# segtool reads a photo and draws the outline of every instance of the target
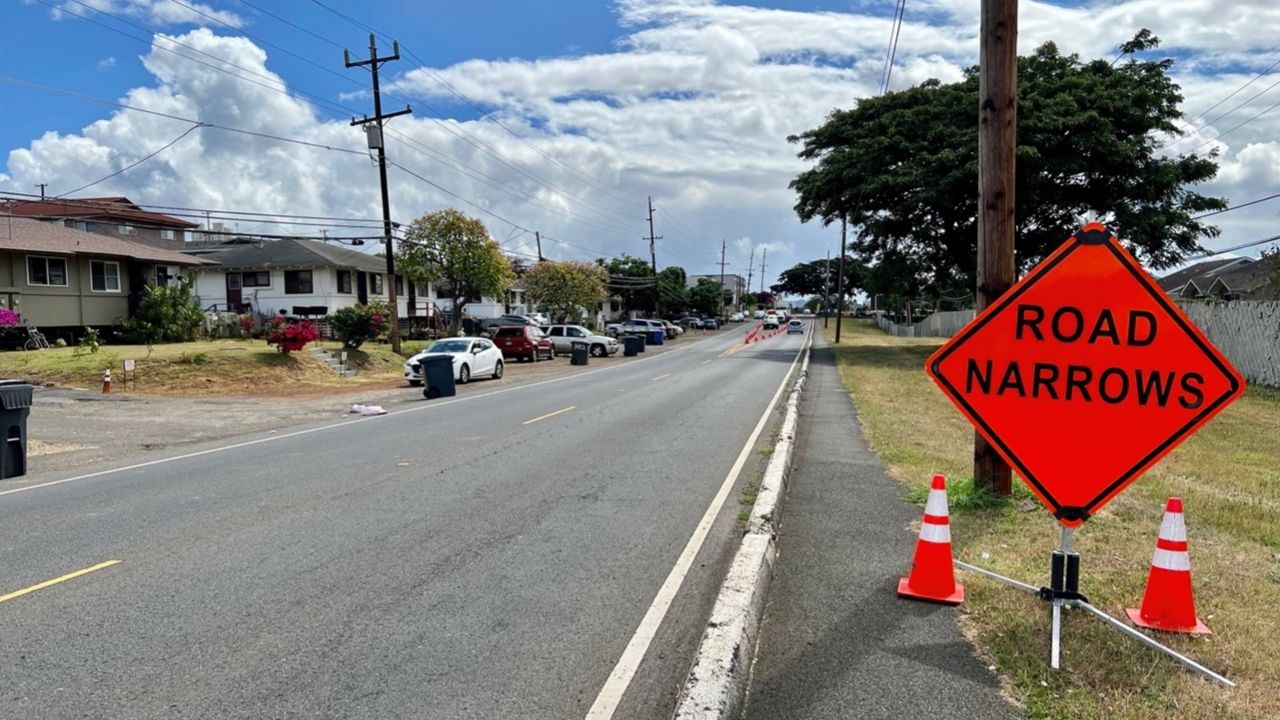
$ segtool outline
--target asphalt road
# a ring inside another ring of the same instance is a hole
[[[593,366],[565,379],[410,405],[387,416],[296,428],[190,449],[187,455],[134,468],[89,468],[90,477],[48,475],[0,485],[0,620],[3,624],[0,717],[221,718],[576,718],[589,709],[803,344],[801,336],[782,335],[735,352],[745,327],[637,362]],[[727,501],[617,711],[616,718],[668,718],[738,532],[736,489]],[[120,562],[14,598],[15,592],[113,559]]]

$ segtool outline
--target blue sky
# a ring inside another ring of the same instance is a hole
[[[658,208],[659,260],[700,272],[715,271],[721,238],[729,243],[730,272],[746,273],[746,259],[769,248],[770,275],[796,262],[823,256],[838,236],[829,228],[796,222],[787,181],[803,168],[784,136],[818,125],[829,110],[878,91],[893,0],[821,1],[618,0],[610,2],[324,0],[324,4],[393,36],[417,57],[387,65],[388,110],[410,101],[416,113],[394,120],[389,152],[405,169],[393,169],[393,215],[403,220],[449,204],[479,215],[512,252],[530,252],[535,228],[553,257],[647,253],[644,202],[652,194]],[[192,118],[358,151],[325,152],[202,128],[147,162],[86,192],[126,195],[142,203],[274,213],[377,217],[377,198],[361,138],[345,117],[370,109],[365,72],[344,69],[338,43],[363,56],[368,32],[309,0],[25,0],[9,5],[9,32],[0,48],[0,74]],[[1280,5],[1260,0],[1113,0],[1095,3],[1022,1],[1020,39],[1024,52],[1047,39],[1086,57],[1114,57],[1114,48],[1143,26],[1163,37],[1192,118],[1279,58],[1272,29],[1280,26]],[[0,191],[31,192],[38,181],[61,193],[133,163],[191,127],[184,124],[0,82],[0,106],[10,110],[0,128]],[[970,0],[914,0],[908,5],[893,74],[895,89],[933,77],[952,80],[976,60],[977,3]],[[1276,191],[1280,178],[1280,111],[1265,114],[1218,142],[1223,170],[1206,189],[1239,202]],[[1173,150],[1191,148],[1280,100],[1279,87],[1218,121],[1216,115],[1280,79],[1274,69],[1240,96],[1194,123]],[[1273,234],[1278,208],[1265,204],[1221,217],[1220,248]],[[270,224],[236,221],[243,231],[318,233],[283,217]],[[195,5],[236,28],[193,14],[181,5]],[[491,116],[453,95],[444,82],[462,91]],[[50,4],[84,16],[55,19]],[[183,46],[171,46],[156,34],[176,35]],[[304,26],[319,39],[270,15]]]

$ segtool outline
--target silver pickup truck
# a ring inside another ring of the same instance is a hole
[[[617,340],[611,337],[594,334],[585,327],[578,325],[552,325],[541,327],[554,344],[556,354],[571,354],[573,342],[587,342],[591,356],[600,357],[615,354],[619,348],[619,344]]]

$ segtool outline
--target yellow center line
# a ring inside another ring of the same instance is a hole
[[[75,571],[53,579],[49,580],[0,596],[0,603],[20,597],[67,581],[120,563],[120,560],[109,560],[90,567]]]
[[[576,406],[572,406],[565,408],[523,422],[522,425],[527,425],[565,413],[576,409]]]
[[[658,381],[668,377],[670,377],[671,373],[665,373],[663,374],[653,378],[652,381]]]

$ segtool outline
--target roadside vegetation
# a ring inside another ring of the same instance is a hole
[[[1037,718],[1280,718],[1280,664],[1271,642],[1280,632],[1280,502],[1280,390],[1251,386],[1246,395],[1131,486],[1075,534],[1081,557],[1081,591],[1099,608],[1120,618],[1140,601],[1166,498],[1179,495],[1185,502],[1197,610],[1215,634],[1200,638],[1160,634],[1159,639],[1240,684],[1236,690],[1221,689],[1079,612],[1064,613],[1063,671],[1049,670],[1049,608],[1036,598],[969,573],[957,573],[969,593],[961,610],[961,626],[984,660],[999,674],[1007,692]],[[1048,584],[1049,555],[1059,541],[1059,527],[1016,478],[1013,498],[995,498],[974,489],[971,477],[973,430],[923,373],[925,359],[943,341],[931,338],[897,338],[885,335],[870,322],[845,320],[841,346],[831,346],[872,447],[891,473],[904,483],[906,497],[922,504],[931,472],[945,472],[949,480],[954,548],[958,558],[1036,585]],[[1044,428],[1071,443],[1071,428]],[[910,563],[910,544],[903,538],[903,568]],[[834,325],[824,332],[831,341]]]
[[[65,387],[100,388],[104,370],[112,370],[113,392],[124,392],[123,363],[127,358],[136,361],[128,392],[161,395],[288,395],[400,384],[404,358],[383,345],[369,344],[358,350],[348,350],[349,363],[359,374],[344,380],[306,351],[284,354],[260,339],[223,339],[152,345],[102,345],[96,353],[86,353],[74,347],[0,353],[0,375]],[[341,350],[341,342],[329,341],[319,344],[336,353]],[[423,343],[405,345],[404,351],[416,351]]]

